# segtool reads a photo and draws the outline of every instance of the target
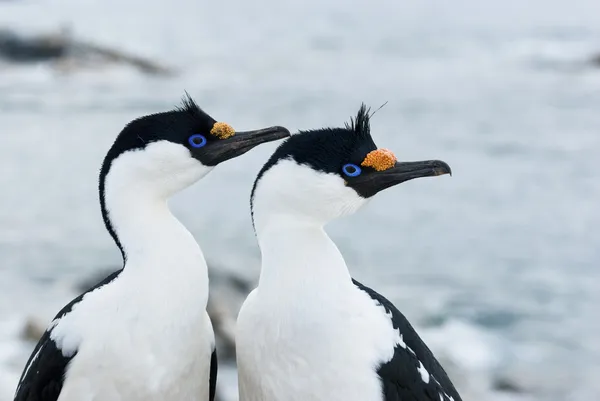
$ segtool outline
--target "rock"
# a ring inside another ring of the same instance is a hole
[[[235,327],[238,313],[240,308],[246,297],[252,288],[250,281],[218,268],[213,263],[209,268],[210,290],[210,295],[207,307],[207,311],[212,321],[215,333],[219,360],[228,363],[235,363]]]
[[[26,341],[31,342],[37,343],[45,331],[47,326],[46,322],[34,317],[29,317],[26,321],[21,332],[21,338]]]
[[[23,63],[44,61],[57,59],[65,56],[67,52],[67,46],[65,40],[54,36],[48,36],[29,38],[25,38],[7,30],[0,30],[0,56],[10,61]]]
[[[158,62],[140,57],[126,52],[89,42],[72,39],[71,31],[67,28],[63,28],[57,33],[46,34],[30,37],[24,36],[6,29],[0,31],[0,58],[16,63],[52,62],[63,71],[71,70],[75,67],[92,66],[96,67],[100,63],[109,63],[128,64],[147,74],[158,75],[172,75],[176,72],[172,68],[165,66]]]
[[[494,379],[492,383],[492,388],[497,391],[515,393],[524,393],[524,389],[516,383],[506,378],[499,377]]]
[[[128,64],[134,66],[142,72],[153,75],[173,75],[175,71],[154,61],[103,46],[90,43],[79,42],[74,44],[78,50],[84,54],[96,56],[110,62],[117,63]]]
[[[547,388],[546,386],[545,379],[542,379],[542,386],[536,386],[536,375],[531,372],[530,368],[526,365],[521,365],[517,363],[507,366],[503,369],[496,372],[493,377],[490,386],[493,390],[516,397],[521,397],[533,395],[541,395],[541,392]]]

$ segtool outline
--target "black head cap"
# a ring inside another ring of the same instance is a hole
[[[164,140],[185,146],[191,151],[191,156],[208,166],[214,166],[222,162],[243,154],[259,144],[287,137],[290,133],[286,128],[278,126],[253,131],[237,132],[226,123],[218,122],[199,107],[187,94],[181,106],[173,110],[149,115],[133,120],[121,131],[112,147],[108,152],[106,160],[110,161],[122,153],[131,150],[142,149],[151,143]]]
[[[342,166],[348,163],[359,164],[369,152],[377,148],[371,136],[369,110],[363,103],[355,118],[351,118],[349,123],[346,123],[344,128],[329,128],[301,131],[293,135],[280,145],[260,171],[256,180],[257,182],[262,175],[279,161],[285,159],[291,159],[300,164],[307,165],[316,170],[328,173],[338,174],[342,172]]]

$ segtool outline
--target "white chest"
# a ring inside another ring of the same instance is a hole
[[[353,286],[348,286],[335,291],[295,294],[290,292],[263,296],[260,289],[251,294],[240,312],[238,320],[237,347],[240,393],[240,401],[309,401],[382,401],[381,385],[376,371],[379,364],[390,359],[393,354],[394,345],[399,339],[399,333],[393,327],[383,308],[379,307],[368,295]]]
[[[210,360],[214,344],[214,334],[200,290],[195,303],[193,294],[178,294],[172,298],[150,293],[148,289],[127,287],[130,291],[124,292],[124,284],[119,276],[114,282],[87,295],[82,302],[56,324],[52,336],[65,352],[77,350],[77,354],[70,363],[59,401],[89,400],[100,401],[111,400],[118,401],[157,400],[208,401]]]

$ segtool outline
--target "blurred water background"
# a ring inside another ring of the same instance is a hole
[[[120,266],[120,255],[103,226],[97,199],[97,175],[101,161],[119,130],[134,117],[174,107],[187,90],[207,112],[241,130],[279,124],[294,130],[343,125],[364,101],[375,108],[389,101],[374,117],[372,130],[379,146],[392,149],[402,159],[443,159],[452,166],[454,176],[412,181],[378,196],[358,214],[327,227],[345,256],[354,276],[388,296],[412,320],[436,354],[446,362],[459,388],[479,400],[600,400],[600,326],[597,309],[600,299],[600,70],[587,61],[600,51],[600,2],[596,0],[508,0],[493,2],[470,0],[374,1],[260,0],[255,1],[15,0],[0,2],[0,27],[28,33],[47,32],[68,23],[76,36],[141,54],[175,67],[179,73],[171,77],[147,76],[129,67],[109,66],[68,70],[44,63],[21,65],[0,62],[0,401],[9,401],[33,344],[20,338],[24,324],[31,315],[48,321],[74,294],[73,283],[102,269]],[[258,274],[259,256],[250,221],[248,199],[254,177],[276,144],[268,144],[218,168],[203,181],[173,199],[172,208],[199,241],[208,259],[221,269],[254,281]],[[235,374],[222,374],[219,384],[225,399],[235,399]]]

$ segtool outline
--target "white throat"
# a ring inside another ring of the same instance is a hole
[[[313,285],[340,285],[340,283],[351,283],[347,266],[337,247],[325,232],[323,227],[328,222],[336,218],[353,213],[368,201],[346,186],[344,181],[339,175],[317,171],[305,165],[301,165],[290,159],[282,159],[264,173],[257,181],[253,196],[253,220],[262,255],[260,286],[266,285],[276,287],[289,283],[291,288],[303,288],[297,281],[311,281]]]
[[[337,247],[324,230],[322,226],[302,221],[287,219],[279,219],[277,224],[271,224],[262,228],[257,234],[262,257],[262,264],[259,285],[261,289],[281,291],[296,291],[300,289],[313,288],[317,287],[322,288],[341,285],[350,284],[351,277],[343,257]]]
[[[109,171],[105,178],[104,197],[108,217],[126,256],[126,265],[123,275],[144,276],[141,282],[169,288],[169,282],[175,287],[184,283],[196,286],[195,291],[208,297],[208,279],[206,262],[200,248],[191,234],[170,211],[167,201],[172,194],[192,184],[211,170],[190,157],[184,158],[180,147],[169,144],[161,144],[147,151],[128,152],[113,160]],[[180,159],[179,165],[174,164],[173,159]],[[153,157],[153,152],[159,156]]]

